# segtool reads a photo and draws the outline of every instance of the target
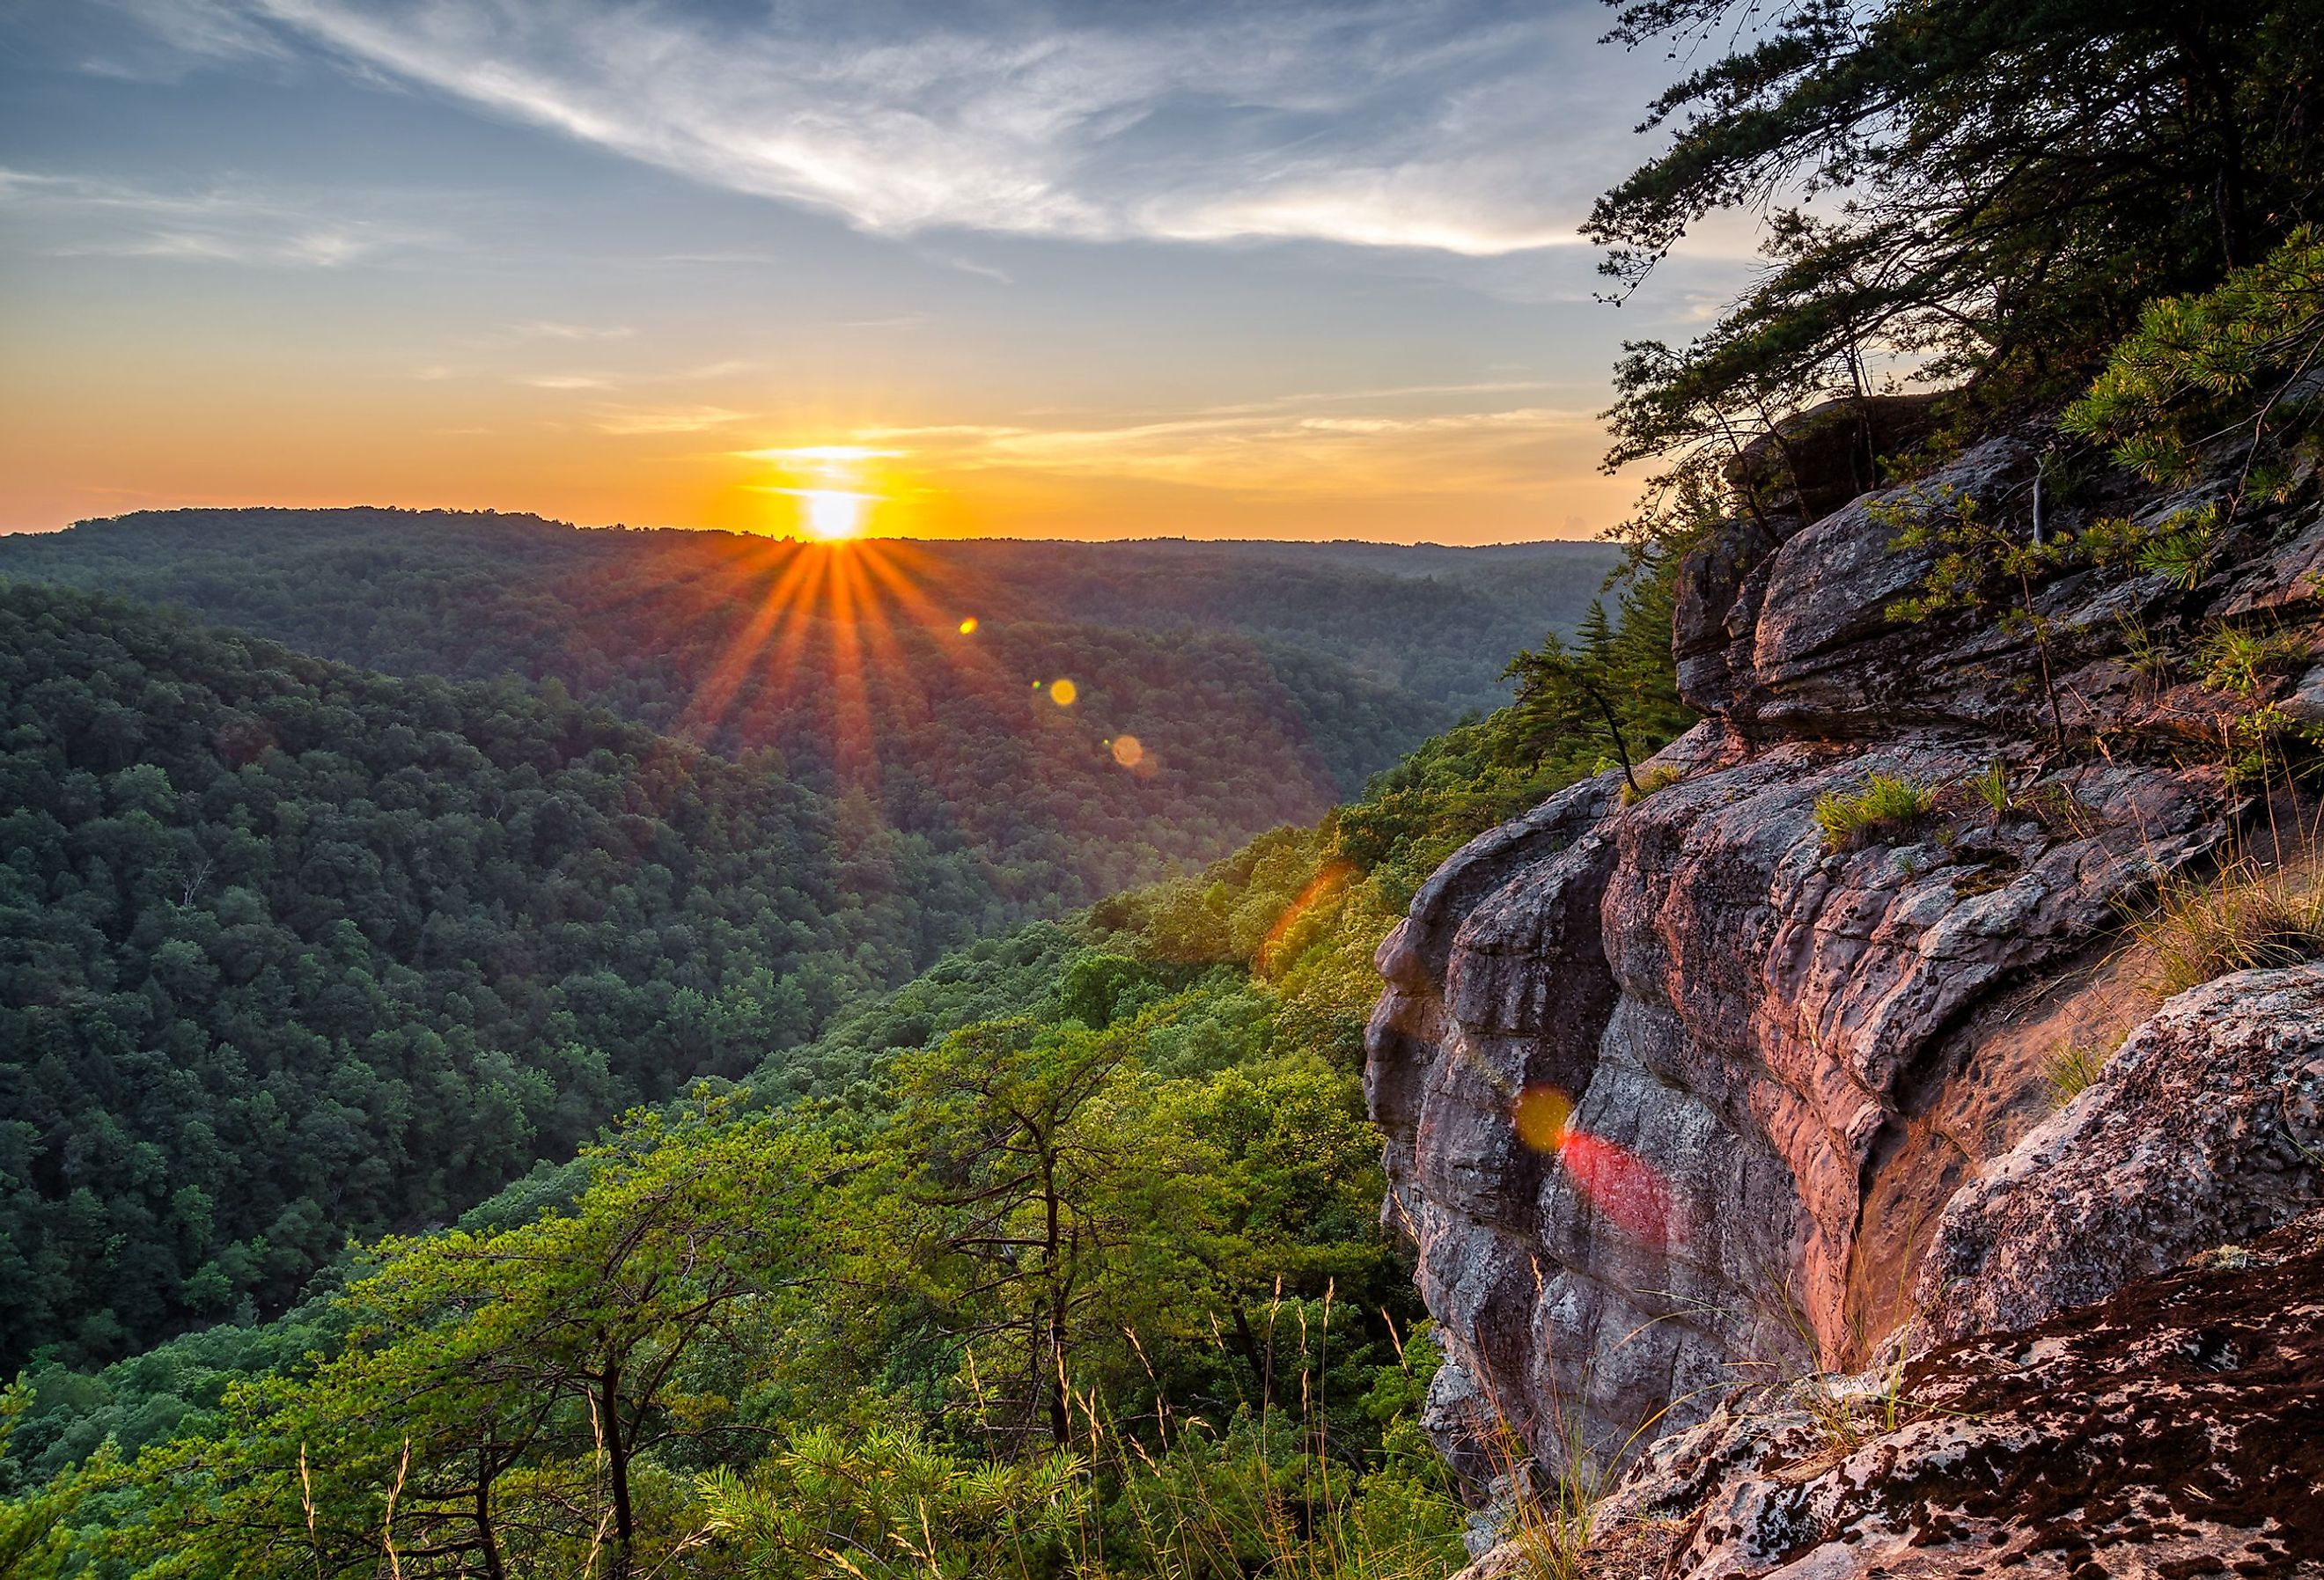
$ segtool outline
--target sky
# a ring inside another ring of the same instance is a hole
[[[1598,42],[1609,14],[1578,0],[1027,4],[1015,0],[0,0],[0,531],[178,505],[366,504],[529,511],[571,522],[935,536],[1359,538],[1457,543],[1593,536],[1627,513],[1637,482],[1598,474],[1609,369],[1624,338],[1685,339],[1745,277],[1745,248],[1695,244],[1618,309],[1599,300],[1598,254],[1575,233],[1593,198],[1658,145],[1633,128],[1678,62]]]

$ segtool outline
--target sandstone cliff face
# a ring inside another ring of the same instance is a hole
[[[1642,1570],[1681,1580],[1774,1576],[1808,1580],[1933,1580],[1940,1576],[2297,1576],[2324,1570],[2324,1212],[2310,1214],[2250,1244],[2215,1252],[2185,1269],[2134,1280],[2100,1303],[2017,1331],[1947,1344],[1884,1380],[1873,1394],[1800,1408],[1802,1393],[1749,1409],[1729,1408],[1657,1445],[1637,1476],[1599,1511],[1607,1533],[1627,1532]]]
[[[1388,1217],[1417,1243],[1421,1287],[1447,1351],[1430,1423],[1466,1472],[1490,1474],[1484,1439],[1506,1424],[1545,1465],[1610,1458],[1706,1416],[1735,1385],[1859,1365],[1877,1348],[2033,1320],[2216,1240],[2282,1222],[2311,1187],[2288,1120],[2270,1140],[2257,1109],[2135,1153],[2138,1115],[2218,1099],[2168,1074],[2189,1026],[2228,1012],[2209,1001],[2135,1039],[2115,1076],[2055,1120],[2043,1060],[2077,1033],[2118,1034],[2149,1012],[2102,947],[2127,903],[2165,873],[2209,857],[2229,834],[2220,776],[2180,745],[2217,735],[2218,699],[2126,661],[2126,621],[2180,627],[2220,615],[2311,618],[2324,524],[2292,511],[2256,520],[2220,552],[2236,568],[2189,593],[2155,577],[2081,572],[2037,590],[2053,684],[2043,688],[2027,637],[1992,620],[1905,626],[1889,613],[1928,570],[1926,556],[1895,550],[1896,512],[1966,495],[2005,520],[2030,506],[2034,442],[2000,438],[1911,489],[1858,498],[1816,521],[1740,523],[1688,563],[1674,635],[1683,689],[1707,718],[1657,760],[1678,781],[1624,807],[1614,773],[1573,787],[1458,853],[1425,887],[1378,958],[1388,986],[1369,1030],[1368,1093],[1388,1141]],[[1941,788],[1936,815],[1888,842],[1828,853],[1814,804],[1878,771]],[[2316,1078],[2293,1037],[2262,1049],[2269,1020],[2324,1027],[2324,999],[2294,984],[2273,1009],[2253,1009],[2235,1083],[2264,1066],[2313,1130]],[[2232,1197],[2255,1167],[2278,1182],[2250,1212],[2175,1206],[2173,1234],[2087,1223],[2112,1189]],[[2083,505],[2155,519],[2201,496],[2118,494]],[[2014,804],[1996,814],[1967,785],[1995,761],[2012,775]],[[2057,726],[2099,746],[2048,750]],[[1998,1164],[2040,1127],[2031,1160]]]

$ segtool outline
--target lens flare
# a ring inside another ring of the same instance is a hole
[[[1114,738],[1110,744],[1111,753],[1117,763],[1126,768],[1135,768],[1144,757],[1144,747],[1136,736],[1125,735]]]
[[[1563,1146],[1572,1103],[1562,1090],[1551,1086],[1536,1085],[1521,1091],[1513,1106],[1513,1122],[1522,1141],[1537,1151],[1556,1152]]]
[[[1521,1140],[1532,1150],[1556,1157],[1578,1191],[1604,1219],[1630,1238],[1648,1245],[1667,1245],[1676,1231],[1675,1210],[1670,1188],[1655,1169],[1634,1151],[1572,1125],[1573,1104],[1568,1094],[1552,1085],[1527,1086],[1511,1104],[1512,1122]]]
[[[1070,707],[1077,700],[1078,689],[1073,679],[1061,678],[1051,683],[1048,689],[1051,700],[1061,707]]]
[[[1655,1245],[1666,1243],[1673,1229],[1673,1204],[1669,1189],[1654,1169],[1631,1150],[1577,1129],[1570,1132],[1558,1153],[1568,1173],[1598,1213],[1635,1241]]]
[[[1311,934],[1300,927],[1311,915],[1330,915],[1325,907],[1338,897],[1359,873],[1352,862],[1336,857],[1324,864],[1272,923],[1254,961],[1262,973],[1273,973],[1294,943],[1303,943]]]
[[[980,622],[973,616],[969,616],[959,622],[958,632],[964,635],[973,634],[979,628]]]

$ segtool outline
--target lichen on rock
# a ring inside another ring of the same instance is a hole
[[[1387,986],[1369,1029],[1367,1091],[1388,1142],[1388,1219],[1416,1244],[1419,1281],[1462,1397],[1431,1418],[1457,1465],[1475,1461],[1477,1434],[1508,1428],[1546,1468],[1600,1472],[1713,1416],[1740,1390],[1863,1367],[1874,1355],[2034,1321],[2172,1263],[2205,1243],[2256,1236],[2312,1203],[2324,967],[2217,984],[2155,1017],[2092,1089],[2054,1117],[2040,1034],[2089,1019],[2098,991],[2124,996],[2107,941],[2160,877],[2212,860],[2230,838],[2237,794],[2188,742],[2213,725],[2134,671],[2124,634],[2148,615],[2187,623],[2237,599],[2306,618],[2316,593],[2284,570],[2312,559],[2301,523],[2255,526],[2199,595],[2135,572],[2062,571],[2030,591],[2039,626],[1968,616],[1908,625],[1893,616],[1927,567],[1895,543],[1897,516],[1937,498],[2006,510],[2032,483],[2039,434],[1995,437],[1916,485],[1850,499],[1819,518],[1738,521],[1682,568],[1674,641],[1686,694],[1709,716],[1656,759],[1674,782],[1625,806],[1612,774],[1572,788],[1456,854],[1422,891],[1378,958]],[[1827,849],[1815,807],[1879,772],[1934,791],[1930,818],[1850,849]],[[1997,762],[2014,795],[1997,808],[1968,788]],[[2032,629],[2046,633],[2053,696],[2033,683]],[[2089,505],[2126,513],[2168,503],[2124,495]]]

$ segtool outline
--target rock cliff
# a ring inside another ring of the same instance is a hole
[[[2324,1571],[2324,1213],[2310,1213],[2249,1244],[2221,1247],[2184,1268],[2133,1280],[2102,1302],[2011,1333],[1948,1344],[1849,1399],[1807,1385],[1757,1409],[1729,1408],[1657,1445],[1637,1475],[1598,1512],[1646,1569],[1681,1580],[1773,1575],[1834,1580],[2005,1575],[2089,1580],[2098,1575],[2304,1575]]]
[[[2152,523],[2206,503],[2223,484],[2164,496],[2119,477],[2042,502],[2041,430],[1993,438],[1912,486],[1858,495],[1812,521],[1778,515],[1732,524],[1682,567],[1674,642],[1683,690],[1704,720],[1654,761],[1650,793],[1624,801],[1618,773],[1576,785],[1458,852],[1421,891],[1378,958],[1387,986],[1369,1029],[1368,1094],[1388,1141],[1388,1217],[1417,1244],[1420,1285],[1446,1351],[1429,1423],[1464,1472],[1482,1481],[1509,1468],[1498,1439],[1549,1468],[1608,1465],[1712,1415],[1735,1392],[2039,1321],[2221,1241],[2261,1234],[2318,1199],[2324,975],[2228,980],[2157,1008],[2116,944],[2123,912],[2168,874],[2216,861],[2243,812],[2221,772],[2222,696],[2149,656],[2227,621],[2313,628],[2324,527],[2310,478],[2241,519],[2197,578],[2083,568],[2026,588],[2019,609],[1905,624],[1895,612],[1930,572],[1932,550],[1898,549],[1899,522],[1970,502],[1987,519],[2070,529],[2107,514]],[[1926,815],[1830,848],[1818,799],[1858,790],[1877,772],[1933,790]],[[2061,1111],[2045,1068],[2069,1043],[2109,1047],[2139,1027],[2098,1083]],[[2295,712],[2311,680],[2270,681]]]

